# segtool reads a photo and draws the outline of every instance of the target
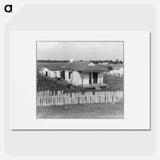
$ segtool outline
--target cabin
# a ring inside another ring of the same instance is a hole
[[[103,83],[103,72],[104,72],[107,70],[101,66],[95,65],[95,64],[91,62],[81,61],[72,61],[66,64],[61,67],[61,78],[62,78],[68,82],[74,84],[72,85],[81,86],[85,88],[90,88],[103,87],[107,87],[107,84]]]
[[[43,76],[48,76],[49,69],[45,67],[42,67],[39,71],[39,73]]]
[[[124,73],[123,74],[124,70],[123,72],[123,67],[114,67],[113,70],[112,70],[108,73],[111,75],[118,76],[122,77]]]
[[[46,67],[42,67],[39,71],[39,72],[42,76],[46,76],[52,78],[60,78],[60,74],[61,76],[60,71],[61,70],[51,70]]]

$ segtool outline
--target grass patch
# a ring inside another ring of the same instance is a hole
[[[74,105],[56,106],[37,106],[37,119],[123,119],[124,117],[124,109],[123,104],[116,104],[110,103],[107,103],[103,104],[78,104]]]
[[[110,91],[123,91],[124,89],[124,77],[119,77],[117,76],[104,74],[104,83],[108,84],[108,86],[107,90]]]

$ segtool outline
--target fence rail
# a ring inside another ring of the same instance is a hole
[[[90,92],[85,92],[84,94],[80,93],[63,93],[63,91],[58,91],[57,93],[50,91],[41,91],[37,92],[37,106],[44,106],[59,105],[76,104],[94,103],[104,103],[113,102],[111,103],[123,102],[123,91],[112,91],[94,92],[96,93]]]

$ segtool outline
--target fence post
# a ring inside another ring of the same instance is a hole
[[[123,91],[113,91],[95,92],[96,93],[91,92],[87,92],[83,94],[81,93],[65,93],[62,91],[57,91],[57,94],[55,94],[55,91],[51,92],[52,91],[41,91],[37,92],[37,98],[36,100],[37,106],[43,106],[58,105],[75,104],[82,104],[87,103],[85,104],[92,103],[104,103],[113,102],[111,103],[123,102],[123,95],[124,97]]]

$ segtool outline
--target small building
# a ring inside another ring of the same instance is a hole
[[[81,86],[86,88],[99,87],[105,87],[108,85],[104,83],[103,82],[103,72],[107,70],[106,69],[91,62],[81,61],[70,61],[72,62],[68,63],[61,67],[61,78],[62,78],[68,82],[73,84],[77,86]]]
[[[121,67],[116,67],[118,68],[115,67],[114,69],[109,72],[109,74],[117,76],[123,76],[123,67],[119,68]]]
[[[52,78],[60,78],[60,74],[61,76],[60,71],[61,70],[51,70],[46,67],[42,67],[39,71],[39,72],[42,76],[46,76]]]
[[[54,71],[50,70],[48,73],[48,77],[53,78],[60,78],[60,71]]]
[[[48,76],[49,69],[45,67],[42,67],[39,71],[39,73],[43,76]]]

